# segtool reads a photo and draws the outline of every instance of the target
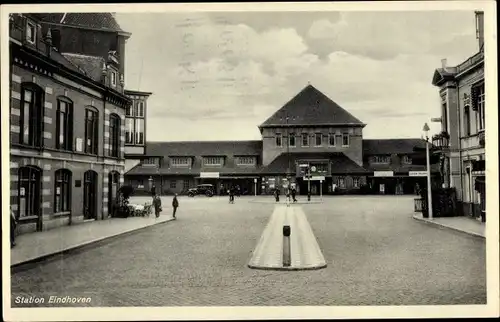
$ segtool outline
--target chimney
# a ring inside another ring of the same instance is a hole
[[[447,59],[445,58],[443,59],[441,59],[442,68],[445,69],[447,66]]]
[[[483,49],[484,41],[484,12],[482,11],[477,11],[475,12],[476,22],[476,39],[478,39],[479,50]]]

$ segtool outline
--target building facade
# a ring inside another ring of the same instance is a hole
[[[275,113],[259,126],[263,140],[253,141],[151,142],[147,142],[143,161],[126,173],[126,184],[132,185],[138,193],[149,193],[153,187],[161,194],[184,193],[190,188],[201,183],[213,184],[217,194],[225,193],[230,186],[239,186],[243,194],[270,194],[278,188],[282,190],[294,185],[300,195],[309,192],[314,195],[341,193],[359,193],[394,194],[415,193],[417,184],[425,184],[425,166],[413,164],[412,157],[421,154],[414,149],[426,147],[423,139],[364,140],[362,132],[366,124],[360,121],[314,87],[308,85]],[[433,168],[434,173],[438,175],[438,168]]]
[[[134,166],[138,164],[145,152],[146,137],[147,107],[147,100],[152,93],[148,92],[125,90],[125,94],[132,100],[132,104],[127,108],[125,118],[125,171],[129,170]]]
[[[110,203],[124,177],[124,133],[125,109],[131,102],[123,92],[123,82],[117,82],[117,71],[123,70],[117,55],[107,48],[102,49],[105,56],[83,57],[80,53],[62,52],[53,44],[54,30],[40,19],[39,14],[12,14],[10,18],[10,159],[11,178],[10,204],[20,223],[19,228],[20,233],[39,231],[89,220],[102,220],[108,218]],[[65,28],[60,28],[60,32],[55,32],[61,44],[66,42]],[[79,14],[86,18],[92,14]],[[75,42],[83,41],[77,38]]]
[[[464,215],[481,218],[485,213],[485,115],[485,103],[483,13],[476,11],[476,25],[478,44],[478,52],[457,66],[449,67],[444,59],[442,67],[436,70],[433,77],[433,85],[439,88],[441,107],[441,124],[442,132],[433,138],[433,144],[441,148],[439,152],[442,157],[441,167],[445,186],[455,187]]]

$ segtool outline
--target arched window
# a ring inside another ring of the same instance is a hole
[[[109,136],[109,156],[115,157],[119,157],[120,145],[120,117],[116,114],[112,114],[110,115]]]
[[[470,136],[471,134],[471,125],[470,112],[470,108],[469,106],[465,106],[464,109],[464,129],[465,135]]]
[[[73,102],[68,98],[63,96],[59,96],[57,100],[56,128],[56,148],[59,149],[71,151],[73,146]]]
[[[99,115],[98,110],[93,107],[86,107],[85,114],[85,143],[84,141],[85,149],[85,153],[97,155],[98,153],[98,119]]]
[[[44,92],[39,86],[33,83],[23,83],[21,86],[21,95],[20,118],[20,126],[21,132],[19,138],[20,144],[23,144],[38,147],[42,145],[43,132],[43,98]]]
[[[20,218],[38,216],[41,214],[40,210],[41,206],[40,202],[41,178],[41,171],[39,168],[31,166],[27,166],[25,167],[20,167],[18,171],[18,202],[19,216]]]
[[[55,172],[55,181],[54,204],[54,213],[71,212],[71,192],[72,180],[71,182],[72,175],[70,171],[66,169],[60,169]]]

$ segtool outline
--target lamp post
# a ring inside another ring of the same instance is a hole
[[[430,129],[427,123],[425,123],[423,128],[424,134],[425,132],[426,148],[426,157],[427,179],[427,193],[428,203],[427,201],[428,215],[429,219],[432,219],[433,217],[432,196],[431,179],[430,158],[429,139],[428,133]]]

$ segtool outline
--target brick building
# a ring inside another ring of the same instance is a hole
[[[183,193],[189,188],[201,183],[214,184],[217,194],[236,184],[247,194],[269,194],[276,188],[294,184],[300,194],[306,194],[310,186],[311,194],[348,193],[358,193],[363,188],[373,193],[388,193],[392,194],[415,193],[416,183],[425,184],[425,166],[412,164],[412,157],[419,153],[414,149],[425,147],[425,141],[419,139],[364,140],[362,133],[365,124],[360,121],[314,87],[308,85],[274,114],[259,126],[263,140],[251,141],[148,142],[143,161],[126,173],[126,184],[130,184],[140,193],[148,193],[153,186],[162,194]],[[311,177],[309,186],[304,166],[308,166]],[[438,168],[433,168],[433,173],[438,176]]]
[[[441,168],[443,173],[444,185],[456,188],[458,198],[461,204],[464,214],[475,217],[481,217],[485,210],[485,112],[485,104],[484,59],[483,12],[476,12],[476,27],[478,43],[478,52],[457,66],[447,66],[444,59],[442,67],[435,70],[433,77],[432,84],[439,88],[441,107],[441,133],[433,137],[433,144],[440,148],[441,160]]]
[[[132,102],[124,93],[124,40],[130,35],[121,30],[111,14],[80,13],[76,14],[38,14],[11,14],[10,19],[10,132],[11,206],[19,220],[21,233],[44,230],[60,226],[91,220],[102,220],[108,218],[111,202],[124,178],[125,110]]]

